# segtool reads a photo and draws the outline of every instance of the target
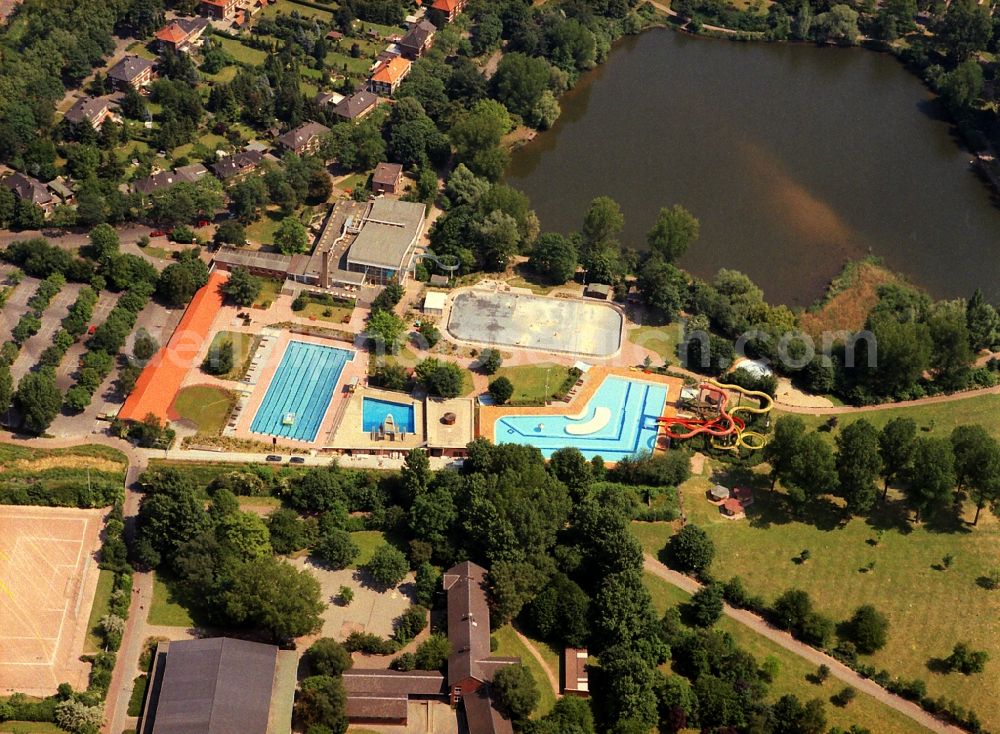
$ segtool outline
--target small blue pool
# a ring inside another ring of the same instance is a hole
[[[366,397],[363,400],[362,413],[363,431],[379,430],[386,421],[387,417],[391,415],[397,430],[413,434],[415,423],[414,407],[412,403],[399,403]]]
[[[250,432],[311,442],[315,440],[346,362],[353,360],[353,351],[297,341],[290,341],[251,424]]]
[[[494,427],[494,439],[496,443],[518,443],[538,447],[547,459],[555,450],[566,447],[577,447],[588,459],[599,455],[609,462],[654,449],[658,430],[657,417],[661,416],[667,395],[666,385],[614,376],[605,379],[581,413],[573,416],[553,415],[509,415],[497,420]]]

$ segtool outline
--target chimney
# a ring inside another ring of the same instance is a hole
[[[329,288],[329,261],[330,253],[328,248],[322,252],[321,257],[320,285],[324,288]]]

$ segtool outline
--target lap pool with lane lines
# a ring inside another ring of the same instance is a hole
[[[576,416],[554,415],[506,415],[494,423],[494,443],[510,443],[527,444],[539,448],[547,459],[555,450],[566,447],[576,447],[589,459],[599,455],[608,461],[616,461],[654,448],[658,431],[656,420],[661,415],[667,396],[667,387],[661,384],[612,376],[608,376],[603,382],[580,414]]]
[[[354,360],[353,351],[298,341],[290,341],[250,427],[250,432],[310,442],[315,440],[346,362]]]

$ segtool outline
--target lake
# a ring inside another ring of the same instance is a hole
[[[759,284],[770,302],[804,306],[818,298],[846,261],[873,253],[939,298],[969,296],[978,285],[992,302],[1000,301],[1000,209],[993,204],[990,191],[969,166],[971,155],[960,149],[924,85],[890,56],[860,49],[820,48],[808,45],[744,43],[697,38],[660,28],[618,43],[605,64],[583,77],[577,87],[560,100],[563,111],[555,126],[514,152],[506,181],[528,194],[545,230],[578,230],[590,199],[607,194],[619,202],[626,218],[622,246],[645,249],[645,236],[661,206],[681,203],[701,220],[701,237],[679,264],[700,277],[709,277],[722,267],[743,270]]]

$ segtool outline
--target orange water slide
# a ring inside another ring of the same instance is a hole
[[[170,409],[188,371],[194,364],[209,335],[213,323],[224,302],[220,287],[228,278],[228,273],[216,271],[211,274],[207,283],[196,293],[166,346],[158,351],[151,359],[142,372],[133,390],[118,413],[119,419],[141,421],[151,413],[165,422],[176,417],[170,414]]]

